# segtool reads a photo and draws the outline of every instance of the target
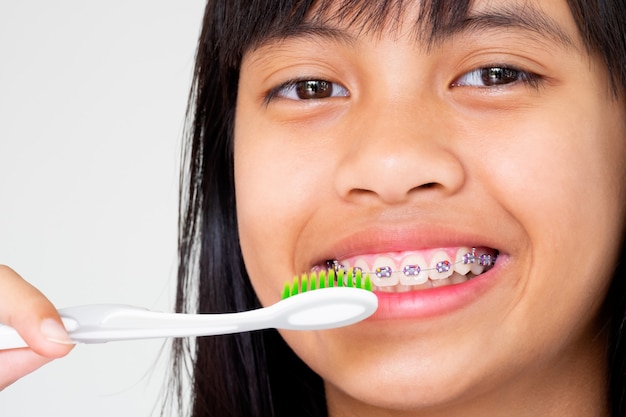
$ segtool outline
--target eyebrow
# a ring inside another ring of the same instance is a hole
[[[431,47],[455,37],[492,30],[515,30],[535,34],[538,39],[545,38],[551,40],[561,47],[569,48],[576,44],[564,28],[554,19],[533,6],[525,5],[508,5],[499,7],[491,7],[485,10],[479,10],[471,11],[467,16],[456,19],[452,18],[447,22],[432,21],[428,22],[426,17],[421,16],[415,24],[416,39],[424,41]],[[368,19],[363,18],[361,22],[356,20],[349,22],[346,28],[329,23],[330,19],[325,19],[321,16],[296,25],[279,26],[253,45],[252,50],[262,48],[275,41],[291,40],[326,39],[351,46],[355,45],[358,41],[358,35],[351,34],[347,29],[356,27],[358,33],[376,31],[381,32],[385,30],[385,25],[370,27]]]
[[[529,6],[519,7],[512,7],[508,7],[496,8],[480,12],[471,13],[468,17],[444,31],[443,36],[448,37],[464,33],[492,29],[516,29],[528,32],[534,33],[540,37],[551,39],[561,46],[568,48],[574,46],[574,41],[568,33],[556,20],[537,9]]]

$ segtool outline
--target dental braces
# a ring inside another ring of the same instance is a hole
[[[476,264],[486,267],[492,266],[497,261],[497,255],[486,254],[476,255],[476,248],[472,248],[471,252],[463,255],[460,261],[452,262],[448,260],[444,260],[436,263],[434,267],[428,268],[424,268],[415,264],[405,265],[401,271],[395,271],[389,266],[378,267],[375,271],[363,271],[362,268],[356,267],[350,268],[350,271],[336,260],[330,260],[326,261],[326,266],[329,270],[333,270],[337,275],[341,270],[345,275],[350,273],[354,275],[358,273],[367,274],[367,273],[376,275],[379,278],[389,278],[395,272],[401,273],[408,277],[414,277],[423,272],[434,271],[441,273],[449,272],[455,265],[462,264]]]

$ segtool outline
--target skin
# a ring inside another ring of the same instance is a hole
[[[29,348],[0,351],[0,391],[20,378],[42,366],[54,359],[64,356],[72,349],[72,344],[59,343],[69,339],[67,335],[61,326],[60,318],[54,307],[42,293],[22,279],[17,273],[7,266],[0,265],[0,294],[11,294],[0,301],[0,323],[8,324],[18,330],[23,339],[28,343]]]
[[[439,235],[446,235],[446,245],[479,244],[500,250],[498,265],[481,282],[480,290],[465,291],[464,302],[450,309],[421,315],[400,302],[386,306],[401,311],[400,317],[369,320],[347,328],[316,332],[282,332],[288,344],[324,379],[331,416],[537,416],[607,416],[602,306],[623,237],[626,140],[624,101],[611,94],[605,66],[584,49],[565,1],[476,1],[474,12],[483,14],[503,5],[530,6],[557,23],[568,42],[547,33],[516,27],[495,27],[470,30],[448,38],[429,50],[414,37],[407,15],[398,28],[367,35],[329,21],[343,36],[306,35],[274,40],[245,54],[241,71],[235,129],[235,179],[240,239],[246,266],[258,296],[266,306],[277,301],[284,281],[328,259],[366,254],[437,249]],[[528,83],[523,76],[499,86],[482,86],[474,70],[505,65],[539,75],[536,82]],[[289,88],[276,88],[293,79],[325,80],[336,83],[334,96],[302,100]]]

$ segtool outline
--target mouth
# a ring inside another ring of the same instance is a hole
[[[382,254],[371,254],[361,255],[345,259],[335,259],[327,260],[324,264],[316,265],[312,268],[312,272],[318,272],[332,269],[336,271],[343,270],[346,277],[354,276],[357,271],[370,276],[374,291],[385,292],[408,292],[461,284],[483,274],[493,268],[496,263],[499,252],[497,249],[482,247],[455,247],[419,251],[397,252]]]

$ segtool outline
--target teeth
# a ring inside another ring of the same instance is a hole
[[[459,273],[453,273],[449,278],[438,280],[432,281],[432,286],[435,287],[441,287],[449,285],[457,284],[468,281],[469,279],[467,276],[458,274]]]
[[[456,273],[455,273],[449,278],[452,284],[457,284],[468,281],[470,279],[467,276]]]
[[[428,282],[428,271],[423,271],[421,266],[426,265],[426,263],[423,257],[415,253],[404,258],[401,264],[400,282],[405,285],[419,285]]]
[[[398,284],[399,280],[398,275],[393,272],[397,269],[395,263],[392,258],[386,257],[378,257],[372,266],[372,270],[373,274],[371,276],[373,284],[377,286],[394,286]],[[363,270],[367,270],[367,266],[365,266]],[[357,261],[357,264],[354,266],[359,266]]]
[[[447,286],[451,284],[451,282],[449,278],[444,278],[446,279],[442,279],[431,281],[431,284],[433,288]]]
[[[451,263],[446,253],[442,251],[437,251],[433,256],[431,260],[430,268],[429,272],[429,276],[431,280],[438,280],[445,279],[451,276],[454,271]]]
[[[470,272],[474,257],[472,249],[466,247],[462,247],[457,250],[455,259],[455,263],[454,268],[455,272],[461,275],[466,275]]]
[[[428,265],[422,252],[381,256],[372,255],[338,261],[333,259],[325,262],[326,269],[342,270],[346,272],[353,270],[360,270],[371,277],[372,283],[379,291],[394,292],[399,292],[437,287],[461,283],[466,281],[490,269],[496,262],[499,252],[486,248],[478,248],[460,247],[454,252],[447,250],[435,250]],[[312,270],[322,270],[321,266],[316,266]]]
[[[479,256],[479,261],[478,259],[479,264],[480,264],[486,267],[489,266],[491,266],[493,262],[493,259],[491,255],[487,254],[483,254]]]
[[[485,264],[480,262],[479,259],[480,261],[481,256],[485,255],[484,253],[480,253],[476,252],[476,258],[475,262],[471,265],[470,270],[474,275],[478,275],[482,273],[484,270],[486,265]]]

